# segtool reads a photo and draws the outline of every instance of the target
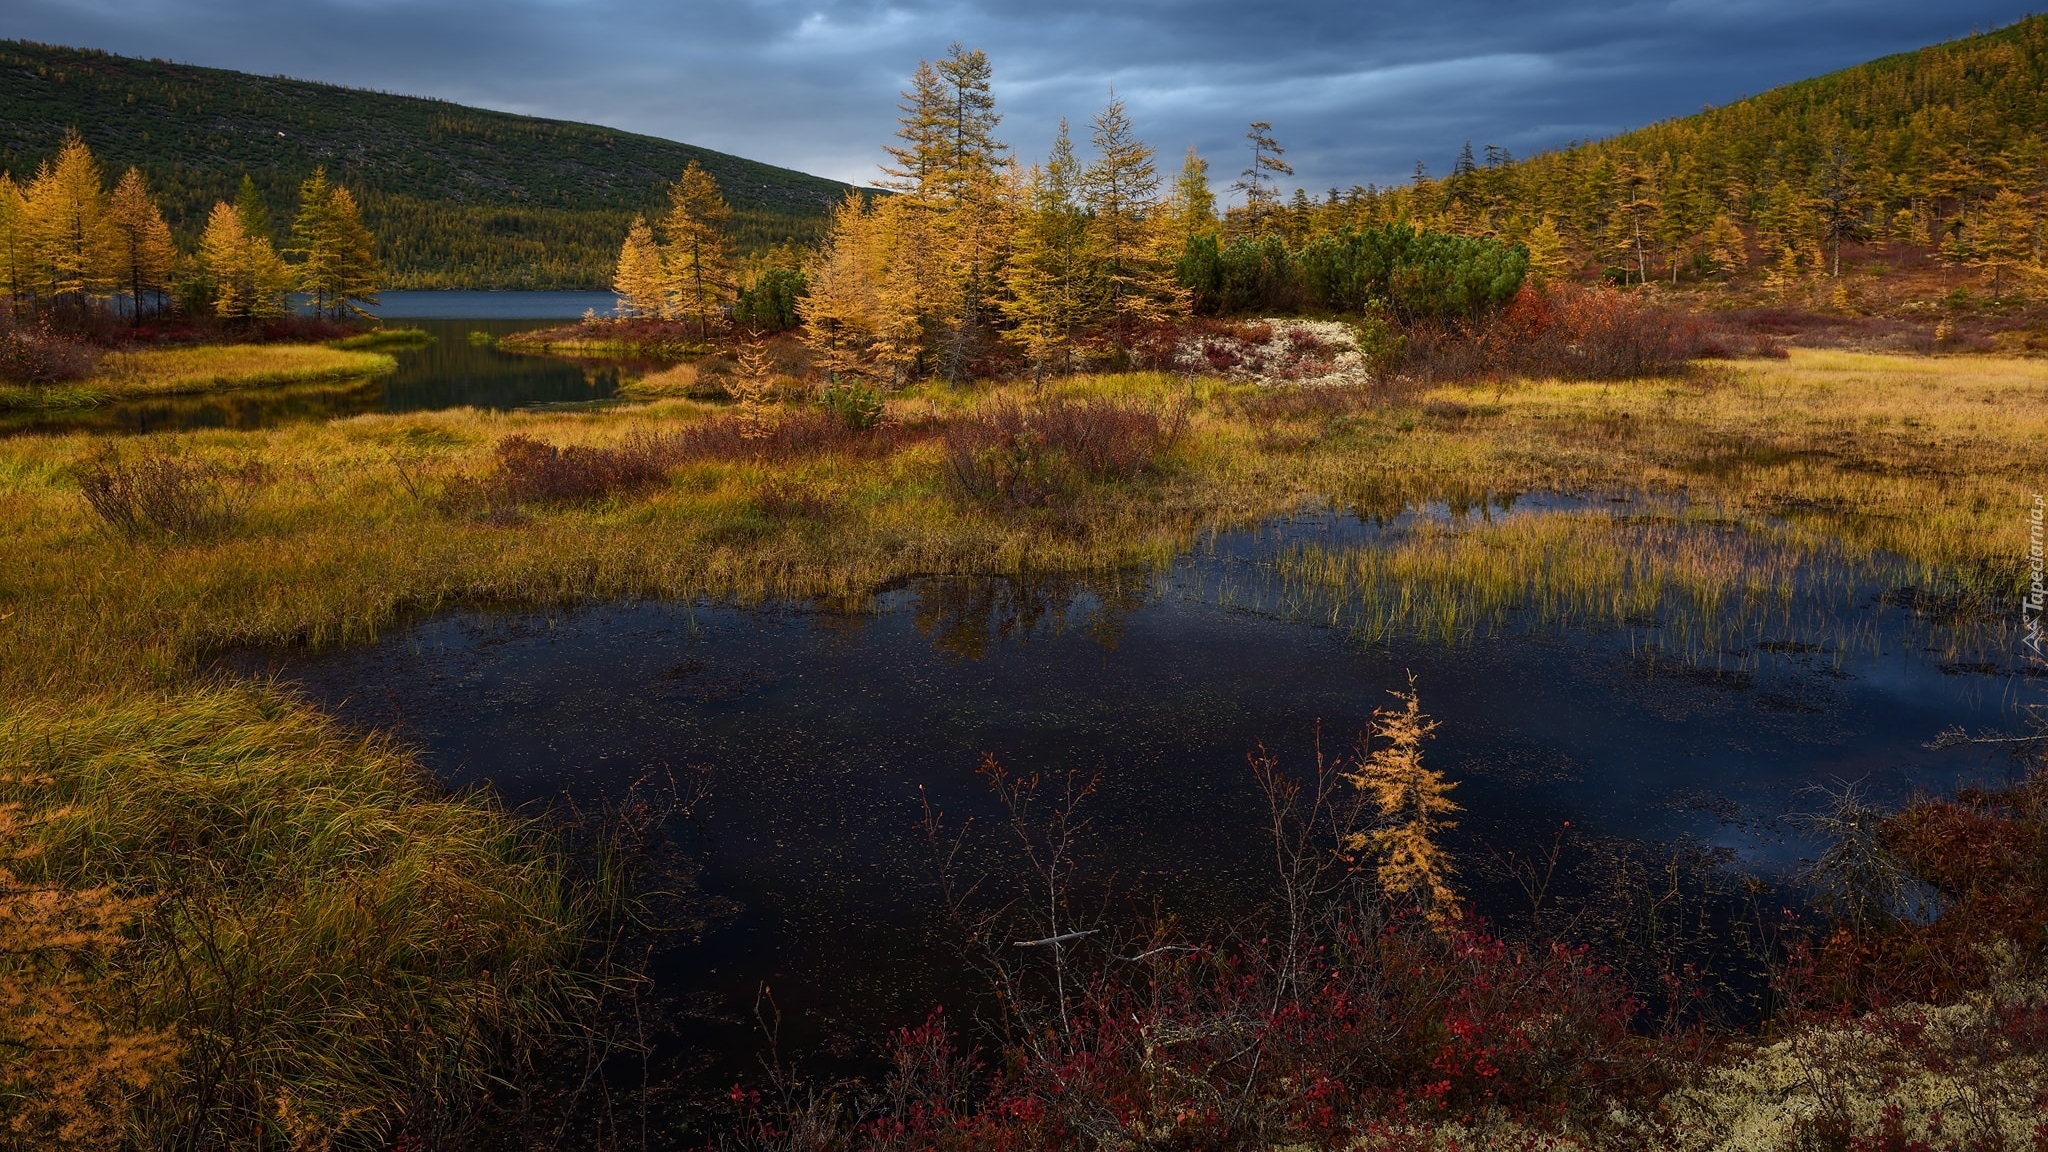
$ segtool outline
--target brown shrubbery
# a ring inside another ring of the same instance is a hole
[[[92,348],[55,334],[46,323],[28,327],[16,322],[9,309],[0,308],[0,383],[42,387],[79,380],[91,375],[97,354]]]
[[[1783,355],[1782,350],[1766,338],[1711,331],[1698,319],[1651,304],[1641,296],[1607,288],[1557,286],[1544,291],[1527,286],[1501,311],[1474,321],[1417,322],[1406,329],[1406,349],[1397,371],[1425,383],[1508,377],[1575,379],[1635,379],[1681,372],[1689,360],[1705,357]]]
[[[224,533],[240,521],[255,490],[270,479],[268,470],[256,461],[233,467],[175,456],[151,448],[125,457],[111,446],[90,456],[77,467],[77,477],[84,497],[105,523],[130,540],[157,538],[191,540]]]
[[[1176,443],[1186,426],[1186,411],[1178,406],[1165,410],[1125,402],[1057,398],[1029,407],[1007,400],[985,404],[971,415],[948,423],[944,433],[948,473],[958,490],[977,501],[1014,506],[1042,506],[1071,491],[1078,480],[1133,480],[1150,468]]]

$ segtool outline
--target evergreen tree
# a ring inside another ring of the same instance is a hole
[[[643,216],[635,216],[621,248],[612,285],[622,315],[658,318],[668,315],[667,282],[660,252],[650,227]]]
[[[23,299],[30,294],[29,272],[34,263],[34,243],[30,233],[28,206],[23,192],[8,173],[0,173],[0,277],[4,277],[4,289],[9,298],[9,307],[18,307]]]
[[[292,228],[293,250],[301,260],[297,268],[298,288],[314,296],[316,309],[338,318],[349,313],[364,315],[358,303],[375,303],[380,271],[374,249],[374,240],[363,225],[353,196],[346,187],[331,183],[322,167],[299,186],[299,206]],[[251,239],[265,239],[261,233],[251,229]]]
[[[736,292],[730,243],[724,230],[732,215],[715,179],[693,159],[670,191],[670,207],[662,222],[664,264],[668,278],[668,293],[676,313],[694,318],[700,339],[707,338],[713,319]]]
[[[161,300],[177,257],[170,229],[139,171],[131,166],[122,176],[110,200],[110,220],[116,236],[125,279],[130,292],[132,324],[140,325],[145,290],[154,290]]]
[[[234,203],[234,207],[248,235],[252,238],[271,239],[272,231],[269,209],[260,192],[251,178],[245,173],[241,178]]]

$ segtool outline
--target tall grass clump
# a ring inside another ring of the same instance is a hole
[[[216,535],[240,522],[253,491],[269,480],[268,470],[253,460],[232,468],[212,461],[175,456],[158,449],[146,449],[126,455],[109,446],[89,456],[75,468],[81,494],[106,525],[130,541],[158,537],[189,540]]]
[[[0,921],[12,1011],[0,1018],[0,1107],[18,1147],[46,1147],[83,1119],[50,1108],[71,1097],[34,1089],[82,1047],[105,1049],[111,1036],[146,1054],[142,1069],[106,1075],[88,1102],[120,1143],[143,1147],[441,1147],[474,1129],[494,1093],[516,1084],[528,1055],[556,1027],[573,988],[580,911],[557,861],[533,829],[481,799],[446,796],[388,740],[347,735],[303,705],[259,688],[199,687],[174,695],[17,707],[0,716],[0,801],[9,815],[12,882],[82,907],[117,900],[122,940],[61,971],[37,959],[49,949],[20,916]]]

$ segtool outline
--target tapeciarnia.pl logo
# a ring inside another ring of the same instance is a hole
[[[2029,585],[2027,594],[2022,603],[2023,643],[2037,659],[2044,657],[2042,628],[2044,611],[2048,611],[2048,575],[2044,575],[2044,515],[2048,515],[2048,505],[2044,505],[2044,495],[2035,494],[2029,516],[2029,551],[2028,555]]]

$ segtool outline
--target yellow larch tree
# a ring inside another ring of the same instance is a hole
[[[1075,198],[1079,172],[1064,119],[1045,166],[1033,168],[1025,179],[1012,256],[1006,268],[1006,293],[1001,306],[1011,325],[1003,337],[1022,348],[1033,364],[1035,377],[1042,382],[1047,368],[1055,364],[1063,372],[1070,369],[1075,330],[1087,314],[1093,293],[1093,265],[1088,249],[1088,220]]]
[[[1702,240],[1703,252],[1716,271],[1730,273],[1748,265],[1748,242],[1740,227],[1728,213],[1720,212],[1708,227]]]
[[[1384,742],[1369,752],[1349,781],[1368,793],[1379,814],[1378,828],[1353,835],[1345,846],[1350,851],[1369,849],[1378,859],[1377,875],[1383,890],[1392,896],[1415,899],[1431,922],[1443,927],[1460,915],[1458,899],[1448,882],[1454,870],[1450,857],[1438,841],[1439,835],[1456,824],[1445,818],[1461,809],[1448,795],[1456,786],[1422,763],[1422,745],[1440,725],[1420,711],[1418,694],[1411,674],[1408,690],[1389,693],[1402,702],[1401,709],[1375,709],[1371,735]]]
[[[651,228],[643,216],[635,216],[620,250],[612,285],[622,315],[662,319],[669,314],[667,284],[662,257]]]
[[[116,237],[121,267],[120,279],[129,287],[132,324],[140,325],[146,291],[155,291],[161,300],[178,256],[169,227],[138,169],[131,167],[123,175],[111,196],[109,217]]]
[[[67,137],[54,161],[43,166],[25,195],[38,279],[46,284],[51,298],[82,310],[93,296],[102,294],[112,285],[118,262],[118,243],[109,218],[108,201],[101,168],[83,141],[76,134]]]
[[[213,306],[215,314],[224,319],[238,319],[250,315],[249,285],[250,281],[250,240],[234,207],[225,201],[218,201],[211,211],[198,246],[198,261],[214,285]]]
[[[1120,353],[1126,350],[1137,326],[1185,312],[1188,297],[1175,278],[1170,255],[1162,251],[1159,231],[1150,216],[1156,206],[1159,181],[1150,147],[1137,138],[1123,102],[1113,96],[1093,120],[1091,136],[1097,155],[1080,176],[1081,199],[1089,210],[1093,254],[1101,266],[1101,311],[1114,345]]]
[[[1174,181],[1163,211],[1158,215],[1162,241],[1175,256],[1183,251],[1188,241],[1199,236],[1215,236],[1219,230],[1215,197],[1210,185],[1210,169],[1208,163],[1191,144],[1186,151],[1181,171]]]
[[[1546,214],[1530,231],[1524,242],[1528,255],[1527,277],[1530,283],[1540,287],[1554,280],[1563,278],[1570,270],[1571,262],[1566,253],[1564,242],[1553,216]]]
[[[313,296],[316,309],[339,317],[346,313],[364,314],[355,302],[375,303],[380,271],[371,234],[362,223],[356,204],[348,188],[330,182],[322,167],[300,185],[299,207],[292,226],[292,245],[300,260],[297,270],[299,289]]]
[[[1977,208],[1967,219],[1961,234],[1960,249],[1969,265],[1987,271],[1991,278],[1991,293],[1994,298],[2001,296],[2010,281],[2039,265],[2036,244],[2037,217],[2021,193],[2006,187]]]
[[[268,238],[251,234],[235,206],[223,201],[216,203],[200,241],[199,254],[202,265],[214,283],[214,313],[223,319],[269,319],[285,314],[288,294],[296,284],[292,270],[279,256]]]
[[[660,222],[668,293],[675,313],[695,320],[699,339],[707,339],[713,320],[736,293],[731,244],[724,230],[732,213],[714,177],[693,159],[670,191],[670,207]]]
[[[820,359],[826,370],[834,375],[864,373],[869,363],[867,352],[876,324],[875,286],[879,279],[866,200],[859,190],[850,188],[845,198],[833,209],[825,240],[804,266],[808,292],[798,303],[804,339]]]

